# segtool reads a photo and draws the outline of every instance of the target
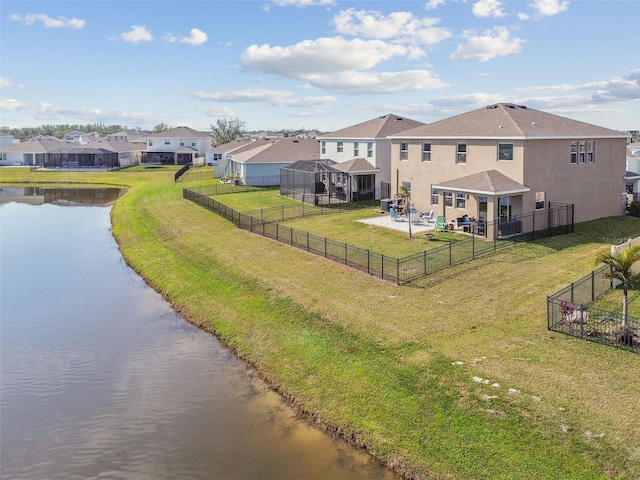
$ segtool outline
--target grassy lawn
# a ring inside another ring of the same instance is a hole
[[[594,257],[616,239],[625,240],[640,233],[640,219],[620,217],[578,224],[574,234],[516,246],[439,272],[404,286],[390,284],[349,268],[241,230],[181,197],[182,187],[206,184],[198,182],[173,184],[173,172],[114,173],[98,175],[89,181],[133,187],[112,208],[113,232],[129,264],[169,300],[184,317],[215,334],[261,373],[270,384],[312,421],[364,448],[407,477],[430,479],[640,479],[640,356],[547,331],[546,326],[546,297],[595,268]],[[350,213],[308,219],[294,227],[341,235],[355,243],[370,244],[375,251],[405,239],[376,237],[366,226],[360,233]],[[0,182],[49,181],[49,175],[11,174],[0,168]],[[344,215],[346,227],[320,223]],[[237,204],[238,211],[252,210],[254,206]],[[231,205],[228,195],[217,199]],[[80,181],[74,174],[67,181]]]

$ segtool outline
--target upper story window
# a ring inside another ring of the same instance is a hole
[[[342,141],[338,141],[337,144],[337,152],[339,153],[343,152],[344,146],[343,148],[343,143]]]
[[[184,140],[182,139],[180,139],[180,146],[184,146]]]
[[[150,137],[148,140],[148,146],[153,146],[153,141]]]
[[[191,144],[192,147],[196,147],[196,143],[194,140]]]
[[[321,152],[322,154],[326,154],[326,141],[321,141]]]
[[[582,141],[580,141],[578,147],[578,163],[582,164],[585,163],[586,159],[586,142]]]
[[[164,142],[165,145],[170,145],[171,143],[170,139],[165,139]]]
[[[467,144],[462,142],[458,142],[457,145],[457,150],[456,163],[459,164],[466,164],[467,148]]]
[[[499,143],[498,146],[498,160],[510,161],[513,160],[513,144]]]
[[[400,160],[408,160],[408,142],[401,142],[400,145]]]
[[[367,145],[367,157],[369,158],[373,157],[373,142],[368,142]]]
[[[588,141],[587,144],[587,163],[594,163],[595,161],[595,141]]]
[[[354,142],[354,157],[358,157],[359,155],[359,142]]]
[[[431,144],[429,143],[423,143],[422,154],[422,160],[423,162],[427,162],[431,161]]]

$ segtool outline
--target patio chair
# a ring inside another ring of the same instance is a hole
[[[446,220],[444,216],[438,216],[436,220],[435,227],[435,229],[439,230],[444,231],[446,230],[447,226]]]
[[[404,221],[404,217],[403,216],[398,214],[395,209],[394,207],[390,207],[390,218],[395,221]]]
[[[424,221],[425,219],[428,223],[432,223],[435,222],[435,217],[434,219],[435,211],[436,210],[432,210],[428,213],[430,214],[424,214],[422,217]]]

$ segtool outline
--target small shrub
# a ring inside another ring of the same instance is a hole
[[[629,203],[627,207],[627,212],[630,216],[639,217],[640,217],[640,201],[634,201],[630,203]]]

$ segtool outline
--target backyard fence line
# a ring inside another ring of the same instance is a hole
[[[630,316],[626,317],[627,329],[622,329],[623,317],[621,313],[607,311],[589,306],[596,300],[603,296],[614,288],[614,283],[605,276],[611,267],[604,265],[565,287],[547,298],[547,316],[548,330],[569,335],[590,341],[627,350],[636,353],[640,353],[640,342],[638,336],[640,332],[640,318]]]
[[[190,189],[183,189],[183,197],[224,218],[240,228],[355,268],[382,279],[398,284],[405,283],[459,263],[465,262],[509,246],[516,245],[517,237],[488,241],[473,234],[469,239],[457,242],[450,242],[445,245],[402,258],[397,258],[372,251],[282,225],[281,222],[304,216],[333,213],[359,208],[350,203],[331,208],[324,206],[300,206],[296,205],[263,209],[248,213],[241,213],[212,198]]]

